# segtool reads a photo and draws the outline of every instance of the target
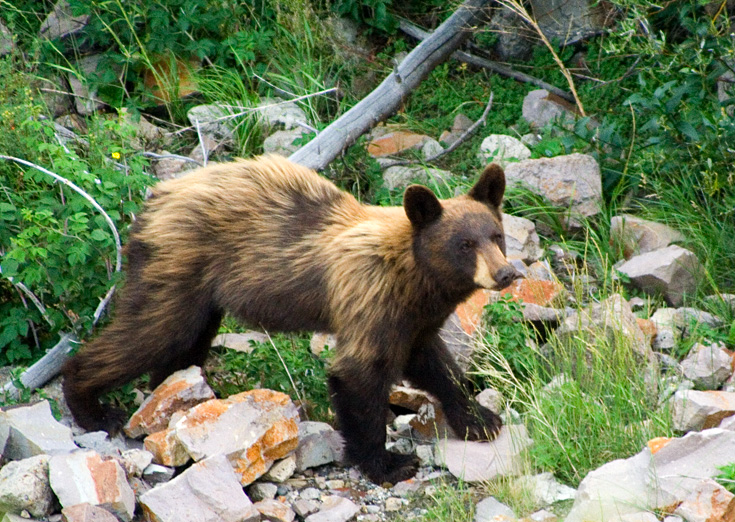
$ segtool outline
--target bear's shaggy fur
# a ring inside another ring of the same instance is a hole
[[[458,435],[474,440],[494,438],[501,426],[500,418],[468,397],[467,383],[437,333],[455,307],[479,287],[496,288],[508,285],[518,274],[506,260],[500,207],[505,187],[504,171],[495,165],[488,166],[470,193],[440,202],[430,190],[417,184],[406,189],[403,207],[375,207],[362,204],[312,171],[275,156],[208,166],[179,179],[158,183],[132,231],[128,247],[127,284],[117,304],[115,317],[105,331],[70,360],[64,368],[65,399],[79,425],[88,430],[119,429],[120,415],[100,405],[99,396],[149,371],[154,387],[172,372],[193,365],[202,365],[225,311],[252,325],[276,331],[311,330],[336,333],[338,345],[328,383],[339,426],[346,440],[346,454],[374,483],[399,482],[416,473],[413,458],[391,453],[385,450],[385,426],[390,386],[404,378],[440,399],[449,423]]]

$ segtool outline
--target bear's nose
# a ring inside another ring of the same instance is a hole
[[[500,268],[495,274],[494,278],[498,286],[505,288],[513,282],[513,281],[522,277],[521,273],[516,270],[512,265],[508,264]]]

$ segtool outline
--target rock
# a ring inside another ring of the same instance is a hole
[[[517,519],[515,512],[508,506],[500,502],[493,497],[487,497],[476,504],[474,522],[478,522],[511,521]]]
[[[532,0],[531,3],[536,20],[541,30],[549,40],[557,39],[562,47],[575,43],[581,40],[597,34],[604,28],[605,14],[602,7],[588,0]]]
[[[297,499],[291,506],[297,516],[301,518],[305,518],[309,515],[318,511],[319,509],[319,503],[314,500]]]
[[[271,500],[275,498],[278,490],[278,487],[274,484],[266,482],[255,482],[248,487],[248,496],[252,501],[256,502],[269,499]]]
[[[656,359],[646,338],[638,325],[636,318],[626,300],[621,295],[615,294],[600,303],[595,303],[589,308],[577,311],[568,316],[561,325],[554,333],[562,342],[570,342],[581,337],[593,342],[597,335],[604,335],[609,345],[614,347],[623,340],[629,344],[634,354],[641,363],[656,364]]]
[[[314,333],[310,341],[310,349],[313,354],[317,356],[321,356],[322,352],[326,349],[330,350],[333,353],[337,346],[337,339],[333,334],[321,333]]]
[[[681,304],[685,295],[691,295],[695,293],[699,280],[703,273],[703,269],[699,261],[692,252],[676,245],[636,256],[619,266],[617,270],[627,276],[633,285],[650,295],[661,293],[669,304],[676,306]]]
[[[449,352],[462,371],[466,372],[470,365],[474,342],[472,335],[475,329],[479,324],[483,305],[480,307],[475,318],[477,322],[471,324],[463,321],[460,316],[462,307],[466,306],[468,302],[479,297],[480,300],[488,298],[487,291],[481,289],[477,291],[464,303],[460,304],[453,314],[452,313],[442,326],[439,333],[440,337],[446,345]]]
[[[214,135],[208,134],[200,134],[197,145],[194,147],[188,155],[189,158],[201,165],[205,165],[209,162],[209,157],[221,148],[226,143],[222,140],[215,139]],[[191,162],[189,165],[193,165]]]
[[[663,224],[650,221],[630,215],[624,215],[615,216],[611,219],[610,234],[611,241],[615,242],[623,248],[623,254],[627,260],[632,256],[650,252],[669,246],[672,242],[681,241],[685,238],[681,233]]]
[[[540,510],[533,513],[527,518],[522,519],[518,522],[558,522],[558,517],[554,514],[548,511],[544,510]]]
[[[41,25],[39,32],[39,37],[50,40],[61,38],[77,33],[85,27],[89,21],[90,15],[87,14],[73,17],[71,6],[67,0],[60,0],[55,5],[53,9]]]
[[[522,109],[522,115],[526,119],[533,129],[540,129],[555,121],[565,127],[571,127],[579,115],[576,107],[572,104],[562,98],[543,89],[540,89],[529,92],[523,100]]]
[[[265,480],[281,483],[289,479],[293,475],[296,470],[296,458],[294,455],[290,455],[274,463],[274,465],[261,477]]]
[[[673,425],[676,430],[683,431],[696,431],[717,426],[725,418],[735,414],[735,392],[678,390],[672,399],[672,409]]]
[[[308,123],[308,119],[305,112],[294,102],[284,100],[277,98],[263,98],[257,107],[262,124],[268,128],[283,127],[286,131],[297,127],[301,127],[301,123]]]
[[[527,490],[533,493],[536,505],[547,506],[560,501],[574,499],[576,492],[573,488],[559,483],[550,471],[531,476],[526,476],[519,478],[519,482],[524,490]]]
[[[149,435],[144,441],[144,446],[153,456],[154,462],[160,465],[177,467],[186,464],[191,458],[185,447],[177,436],[176,429],[170,428]]]
[[[681,362],[681,366],[684,376],[688,379],[694,382],[696,388],[707,390],[717,390],[733,373],[733,358],[729,351],[721,344],[704,345],[697,342],[692,348],[688,356]]]
[[[271,522],[293,522],[296,516],[293,510],[285,504],[276,500],[270,499],[264,500],[255,503],[254,506],[261,514],[261,520]]]
[[[77,504],[86,503],[104,508],[112,513],[125,522],[132,520],[135,507],[135,494],[128,483],[123,467],[114,459],[110,458],[106,460],[94,451],[87,450],[61,455],[53,455],[49,462],[49,473],[50,485],[63,507],[73,506]],[[74,480],[68,479],[74,476]]]
[[[350,500],[339,496],[325,496],[319,512],[309,515],[304,522],[346,522],[353,518],[358,512],[360,508]]]
[[[233,141],[234,135],[231,124],[231,110],[222,104],[214,103],[215,104],[200,105],[190,108],[187,113],[187,117],[192,126],[197,127],[202,134],[212,134],[215,140]]]
[[[335,460],[335,456],[332,445],[329,439],[334,431],[332,427],[325,423],[303,422],[299,426],[299,438],[295,456],[296,460],[296,470],[301,471],[314,467],[330,463]]]
[[[731,59],[729,60],[725,59],[728,65],[728,69],[717,79],[717,95],[720,103],[724,103],[733,98],[735,98],[735,72],[733,72],[735,65]],[[735,116],[735,105],[730,101],[728,105],[726,105],[725,110],[728,116],[731,118]]]
[[[187,172],[186,168],[189,163],[183,158],[179,158],[165,157],[167,158],[155,159],[152,161],[154,174],[160,180],[164,180],[173,179],[181,176]],[[158,154],[165,155],[171,154],[167,151],[162,151]]]
[[[446,421],[441,405],[437,399],[424,391],[402,386],[394,386],[389,396],[389,404],[397,406],[416,412],[415,416],[410,422],[410,426],[421,439],[430,440],[438,437],[455,436]]]
[[[650,505],[654,499],[648,488],[648,476],[651,460],[650,454],[647,450],[629,458],[614,460],[589,473],[579,485],[573,506],[564,522],[607,522],[614,517],[638,512]]]
[[[526,278],[514,280],[507,288],[500,291],[501,296],[508,296],[514,301],[532,304],[543,307],[553,306],[560,303],[562,297],[565,292],[564,285],[555,281],[545,281]]]
[[[44,400],[34,404],[8,408],[0,412],[0,445],[2,445],[2,457],[7,460],[21,460],[37,455],[63,453],[78,449],[72,439],[72,433],[70,429],[56,421],[51,411],[48,401]]]
[[[0,469],[0,513],[6,512],[19,514],[25,510],[35,517],[45,517],[54,512],[55,499],[49,483],[48,469],[49,455],[38,455],[26,459],[10,462]]]
[[[0,57],[10,54],[15,48],[15,43],[12,34],[6,26],[0,20]]]
[[[679,515],[688,522],[727,522],[735,520],[735,496],[715,481],[710,479],[705,479],[699,483],[683,500],[674,511],[674,515]]]
[[[415,449],[415,453],[419,461],[421,466],[428,467],[434,467],[436,463],[433,446],[427,444],[423,445],[417,445]]]
[[[405,502],[402,498],[390,497],[386,499],[384,506],[384,510],[387,512],[396,512],[402,510],[405,506]]]
[[[94,506],[88,503],[83,503],[66,507],[62,511],[62,522],[119,522],[117,517],[108,511],[98,506]]]
[[[438,141],[445,143],[447,145],[452,145],[465,132],[475,123],[465,115],[460,113],[455,116],[451,130],[443,132]]]
[[[571,218],[568,224],[572,226],[579,226],[578,217],[586,218],[598,214],[602,203],[601,173],[598,163],[592,156],[574,153],[570,155],[538,159],[531,159],[509,164],[505,169],[506,180],[510,186],[523,185],[535,193],[547,198],[553,206],[570,210]]]
[[[506,257],[510,260],[519,259],[527,263],[533,263],[539,259],[543,253],[535,225],[532,221],[525,218],[503,214],[502,216],[506,246]]]
[[[175,435],[192,458],[197,461],[218,454],[226,455],[241,478],[242,485],[248,485],[267,471],[274,461],[284,457],[296,447],[298,442],[297,409],[288,396],[282,393],[264,389],[243,392],[223,400],[213,399],[193,407],[174,426]]]
[[[545,281],[556,281],[556,277],[547,260],[537,261],[533,263],[527,267],[527,272],[526,277],[533,279]]]
[[[201,368],[197,366],[192,366],[186,369],[174,372],[160,384],[131,417],[123,429],[129,438],[136,438],[163,430],[168,427],[170,419],[175,413],[187,410],[196,405],[215,397],[214,393],[205,381]]]
[[[444,149],[438,141],[433,139],[428,139],[424,144],[421,149],[421,154],[423,158],[427,161],[436,156],[442,153]]]
[[[75,72],[68,74],[68,80],[73,96],[74,105],[77,113],[84,116],[90,115],[99,109],[105,106],[105,103],[98,99],[96,90],[90,90],[87,81],[90,76],[97,73],[100,67],[103,57],[102,55],[91,55],[82,58],[75,63]]]
[[[479,404],[489,409],[498,415],[502,411],[502,407],[504,400],[502,393],[491,388],[487,388],[476,395],[476,399]]]
[[[278,130],[266,137],[263,143],[263,149],[264,153],[271,153],[283,156],[288,157],[299,149],[302,145],[295,145],[293,142],[297,139],[301,139],[306,130],[299,127],[289,130]]]
[[[444,170],[420,166],[413,167],[403,166],[392,166],[384,170],[383,177],[383,186],[389,190],[402,189],[414,183],[429,184],[433,183],[442,184],[451,178],[451,173]]]
[[[534,42],[538,37],[529,26],[527,22],[512,9],[504,6],[493,16],[490,22],[490,27],[493,32],[497,34],[497,41],[493,49],[500,59],[504,61],[511,60],[526,60],[530,58],[534,46]]]
[[[268,336],[264,333],[256,331],[249,331],[244,333],[227,333],[217,335],[212,342],[212,346],[222,346],[237,351],[245,353],[251,353],[254,349],[254,344],[268,342]]]
[[[643,333],[649,345],[653,345],[653,340],[658,336],[658,330],[655,323],[653,321],[636,317],[636,321],[639,327]],[[632,303],[628,302],[631,304],[631,308],[633,309]]]
[[[236,475],[227,459],[224,455],[215,455],[196,463],[174,479],[147,492],[140,497],[140,503],[145,514],[151,522],[259,522],[260,514],[245,494]]]
[[[407,150],[420,150],[424,145],[431,138],[427,136],[404,131],[396,131],[384,135],[374,139],[368,144],[367,149],[368,153],[375,158],[397,154]]]
[[[174,468],[153,463],[148,466],[143,472],[143,477],[149,484],[154,485],[167,482],[173,478],[175,472]]]
[[[521,469],[520,453],[532,443],[523,425],[507,425],[502,428],[498,437],[492,442],[470,442],[458,440],[443,439],[438,442],[436,448],[437,463],[448,468],[451,474],[468,482],[487,481],[499,475],[505,476],[517,474]]]
[[[98,431],[94,432],[88,432],[77,435],[72,439],[79,448],[93,450],[102,455],[111,456],[120,456],[127,448],[124,441],[120,438],[110,439],[109,434],[104,431]]]
[[[129,477],[141,477],[146,469],[151,465],[153,456],[150,452],[140,449],[132,449],[123,452],[119,460]]]
[[[494,134],[487,136],[482,142],[478,154],[478,158],[483,164],[496,163],[504,168],[510,163],[531,158],[531,151],[519,140],[512,136]]]

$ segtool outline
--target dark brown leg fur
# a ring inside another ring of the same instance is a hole
[[[437,333],[426,339],[416,344],[413,350],[406,369],[405,377],[418,387],[432,394],[441,402],[447,421],[458,437],[474,440],[493,440],[498,434],[502,426],[502,422],[498,415],[477,403],[470,395],[471,387]]]
[[[379,485],[386,483],[394,484],[414,476],[417,470],[416,457],[388,452],[385,448],[386,434],[385,426],[388,409],[388,395],[392,383],[390,370],[384,367],[360,368],[356,366],[354,370],[342,371],[340,375],[331,375],[328,384],[340,431],[345,439],[346,456],[350,462],[358,466],[369,479]]]

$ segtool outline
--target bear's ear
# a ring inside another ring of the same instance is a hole
[[[468,193],[471,198],[495,207],[500,207],[505,190],[506,184],[504,170],[498,165],[493,163],[486,166],[479,180]]]
[[[441,203],[432,191],[426,187],[419,185],[411,185],[406,190],[404,194],[403,206],[407,216],[412,224],[416,228],[421,228],[428,225],[436,220],[440,217],[443,210]]]

